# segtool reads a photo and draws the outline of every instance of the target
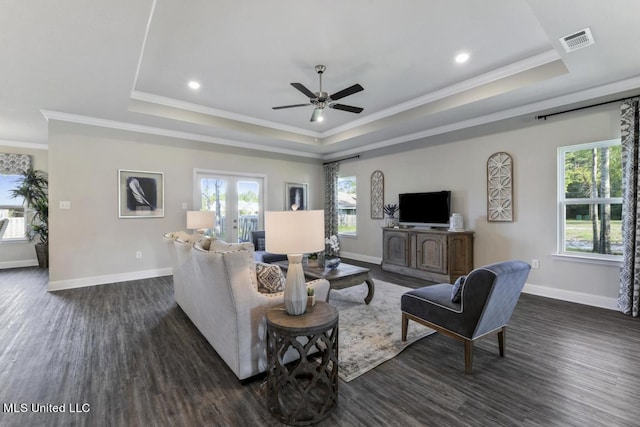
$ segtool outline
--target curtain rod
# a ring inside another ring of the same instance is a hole
[[[323,165],[327,165],[328,164],[341,162],[347,160],[359,158],[359,155],[355,155],[353,156],[341,159],[328,162],[324,162]]]
[[[549,117],[566,113],[585,109],[599,106],[626,100],[633,98],[640,95],[635,95],[614,100],[595,104],[571,109],[544,115],[540,115],[536,116],[536,120],[544,119],[545,121]]]

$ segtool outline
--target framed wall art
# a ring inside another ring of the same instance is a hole
[[[164,175],[162,172],[140,171],[119,169],[118,172],[118,178],[119,218],[141,218],[164,217]]]
[[[487,218],[489,222],[513,222],[513,162],[511,156],[504,152],[498,152],[490,156],[487,162]]]
[[[308,210],[308,183],[285,183],[285,210]]]
[[[371,209],[371,214],[370,212],[371,219],[384,219],[383,205],[384,207],[384,176],[381,170],[377,170],[372,173],[370,181],[371,191],[370,199]]]

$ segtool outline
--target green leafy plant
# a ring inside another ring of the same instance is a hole
[[[315,289],[310,287],[308,287],[307,290],[307,294],[308,296],[312,296],[315,295]]]
[[[25,216],[31,215],[31,219],[29,225],[26,236],[30,241],[38,237],[41,244],[48,245],[48,177],[46,173],[42,171],[29,168],[21,173],[19,178],[16,181],[17,187],[10,190],[10,197],[15,198],[23,198],[25,205]]]
[[[388,215],[390,217],[394,217],[395,213],[399,210],[398,206],[395,204],[388,204],[383,207],[383,209],[384,213]]]

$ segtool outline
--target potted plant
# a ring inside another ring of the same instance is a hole
[[[394,227],[398,224],[396,219],[395,214],[399,209],[397,205],[398,204],[388,204],[383,207],[384,212],[387,216],[387,227]]]
[[[19,178],[16,182],[17,186],[10,191],[10,197],[15,198],[23,198],[25,206],[25,218],[30,216],[30,220],[26,236],[31,241],[36,238],[38,238],[35,248],[40,268],[48,268],[48,177],[46,173],[42,171],[29,168],[21,173]]]
[[[307,303],[307,307],[309,308],[314,306],[315,304],[315,289],[308,286],[307,291],[308,298]]]

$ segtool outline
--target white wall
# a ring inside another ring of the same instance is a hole
[[[58,289],[170,274],[170,264],[162,238],[162,233],[185,229],[185,210],[181,209],[184,201],[192,210],[193,176],[194,168],[263,174],[267,176],[267,210],[284,210],[284,182],[310,182],[310,206],[314,209],[322,209],[322,168],[320,161],[259,153],[238,154],[236,150],[199,143],[51,120],[49,126],[50,207],[50,289]],[[118,169],[126,169],[164,172],[165,186],[165,218],[118,219]],[[59,201],[71,201],[71,210],[59,210]],[[136,250],[143,252],[143,259],[135,259]]]
[[[556,250],[556,163],[557,147],[620,137],[618,109],[614,106],[564,115],[512,130],[468,136],[444,144],[412,143],[413,149],[398,153],[364,152],[358,160],[342,162],[340,169],[342,176],[356,175],[358,181],[358,237],[341,239],[342,255],[379,263],[382,254],[381,231],[383,220],[370,220],[369,203],[369,177],[374,170],[381,169],[385,176],[385,203],[397,203],[397,193],[449,189],[453,196],[453,211],[463,214],[466,228],[475,231],[475,266],[507,259],[540,260],[540,269],[532,270],[525,291],[614,309],[617,296],[619,267],[570,261],[552,256]],[[267,209],[280,210],[284,207],[284,182],[310,182],[311,209],[321,209],[323,202],[321,161],[251,152],[154,136],[67,123],[51,121],[49,146],[51,247],[50,289],[74,287],[167,273],[168,262],[160,238],[163,232],[185,228],[181,202],[191,203],[193,168],[201,168],[265,174],[267,178]],[[119,168],[165,172],[166,217],[157,219],[117,219],[117,172]],[[486,162],[489,155],[504,150],[514,158],[515,221],[511,223],[487,223],[486,218]],[[60,200],[70,200],[73,208],[67,211],[57,209]],[[136,250],[143,250],[143,260],[135,260]]]
[[[563,115],[519,129],[501,132],[379,157],[362,155],[360,160],[345,162],[340,165],[340,175],[358,177],[358,235],[357,239],[341,238],[342,254],[358,254],[364,260],[380,260],[382,255],[381,232],[384,220],[371,220],[369,207],[370,175],[375,170],[380,169],[385,175],[385,203],[398,203],[398,193],[443,190],[452,190],[452,211],[463,214],[466,228],[475,231],[475,267],[506,259],[540,260],[540,269],[531,271],[526,291],[554,297],[614,308],[617,296],[619,267],[575,262],[552,257],[556,250],[557,208],[557,147],[616,138],[620,136],[618,108],[614,105],[608,108]],[[514,158],[514,175],[515,221],[510,223],[489,223],[486,219],[486,163],[489,155],[504,150]]]
[[[21,241],[19,242],[6,242],[0,245],[0,269],[5,268],[12,268],[38,265],[34,247],[33,246],[36,242]],[[0,145],[0,152],[4,153],[19,154],[27,154],[32,156],[32,165],[34,169],[38,169],[48,172],[48,159],[47,150],[42,150],[27,148],[23,148],[16,146],[4,146]]]

